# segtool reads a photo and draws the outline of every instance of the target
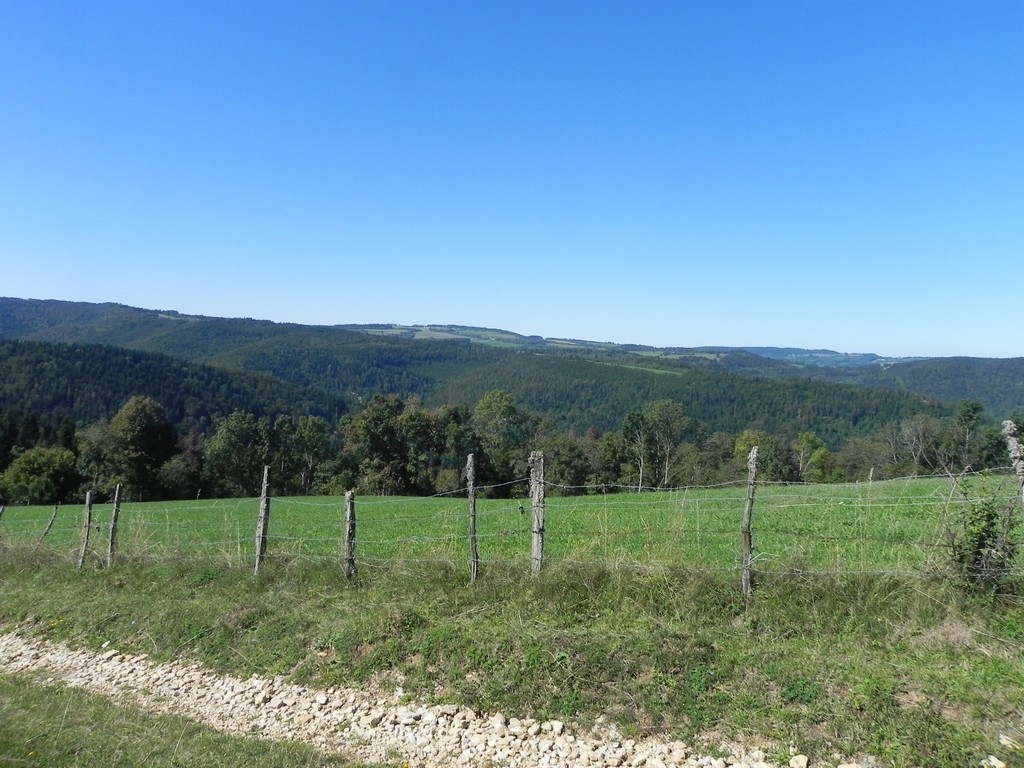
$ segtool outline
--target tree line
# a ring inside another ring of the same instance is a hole
[[[580,434],[526,408],[505,390],[492,390],[470,406],[426,407],[419,398],[376,394],[358,411],[332,421],[320,415],[260,415],[239,409],[219,419],[208,433],[194,425],[180,432],[161,403],[146,395],[131,396],[113,416],[79,428],[65,416],[42,419],[35,414],[0,409],[0,502],[9,504],[69,502],[81,499],[87,489],[108,497],[119,483],[127,499],[140,500],[257,496],[264,466],[271,466],[275,496],[337,494],[352,488],[365,495],[428,495],[461,489],[467,454],[476,454],[477,482],[494,496],[520,492],[508,482],[528,476],[528,454],[536,449],[545,453],[546,477],[554,493],[574,494],[706,485],[742,479],[750,447],[759,446],[759,477],[787,482],[838,482],[994,468],[1007,465],[1000,429],[986,420],[980,403],[962,401],[948,417],[914,414],[833,448],[809,430],[785,438],[754,427],[734,433],[714,430],[688,413],[680,402],[662,397],[629,411],[616,428],[601,433],[595,426]]]

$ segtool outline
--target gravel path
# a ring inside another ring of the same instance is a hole
[[[327,753],[347,753],[372,763],[395,759],[398,754],[413,768],[490,765],[524,768],[593,766],[597,768],[628,766],[651,768],[694,768],[701,766],[748,768],[783,768],[767,760],[761,751],[734,748],[732,757],[725,758],[695,755],[684,743],[622,739],[613,728],[585,732],[561,721],[540,722],[494,714],[482,714],[452,705],[428,705],[406,702],[400,693],[389,696],[342,688],[315,690],[291,684],[279,678],[252,677],[244,680],[214,673],[198,665],[182,662],[155,664],[146,658],[109,649],[98,653],[10,634],[0,634],[0,674],[32,671],[47,681],[58,681],[156,712],[183,715],[226,732],[276,740],[292,739],[308,743]],[[786,768],[807,768],[807,757],[795,754]],[[843,763],[838,768],[867,768],[858,763]]]

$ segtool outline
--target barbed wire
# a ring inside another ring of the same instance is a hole
[[[945,526],[954,510],[985,500],[1008,504],[1020,503],[1012,475],[988,472],[966,476],[973,481],[968,494],[960,491],[943,475],[907,477],[848,484],[759,483],[753,519],[756,570],[768,574],[918,574],[928,568],[935,553],[949,547]],[[689,569],[706,574],[739,571],[740,528],[745,482],[638,491],[634,487],[599,485],[582,486],[544,485],[554,492],[545,499],[545,564],[580,565],[638,569]],[[259,498],[121,504],[119,555],[128,558],[247,564],[253,555]],[[434,564],[463,569],[468,559],[467,487],[423,497],[358,497],[356,555],[360,567],[378,569]],[[284,562],[338,563],[343,546],[344,499],[337,497],[272,497],[269,535],[270,556]],[[525,498],[493,498],[529,481],[523,478],[476,488],[477,537],[484,566],[528,566],[533,529],[532,502]],[[70,558],[79,546],[83,519],[80,506],[8,507],[0,522],[0,563],[7,552],[28,548]],[[93,504],[92,549],[96,556],[110,530],[113,504]],[[758,541],[770,551],[757,551]]]

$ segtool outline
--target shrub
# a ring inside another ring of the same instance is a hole
[[[1018,529],[1017,498],[1007,501],[996,497],[972,498],[963,483],[957,483],[956,490],[961,499],[946,529],[951,569],[957,581],[975,591],[1003,592],[1008,588],[1019,540],[1017,534]]]

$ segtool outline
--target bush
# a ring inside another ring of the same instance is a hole
[[[76,468],[76,458],[69,449],[61,447],[38,447],[29,449],[17,457],[0,476],[0,503],[35,504],[47,504],[68,501],[81,479]]]
[[[957,484],[956,491],[962,500],[954,513],[946,531],[949,548],[951,570],[960,583],[975,591],[1003,592],[1007,590],[1019,542],[1018,532],[1017,497],[1008,502],[998,498],[971,498],[964,484]]]

